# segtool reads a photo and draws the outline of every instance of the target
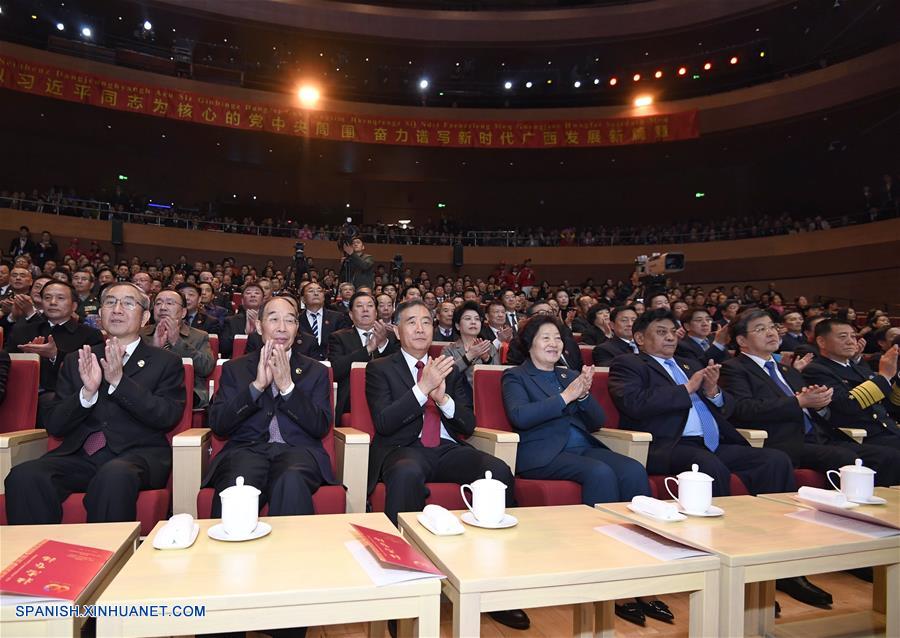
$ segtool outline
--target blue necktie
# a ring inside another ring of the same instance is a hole
[[[704,443],[709,450],[715,452],[719,445],[719,430],[714,416],[706,405],[696,393],[691,393],[690,396],[693,407],[696,411],[700,419]],[[666,359],[665,364],[672,372],[673,377],[679,385],[684,385],[688,382],[688,378],[680,368],[674,359]]]
[[[783,393],[787,396],[794,397],[795,395],[793,391],[778,377],[774,361],[768,361],[763,365],[771,378]],[[810,433],[813,429],[813,424],[804,410],[803,414],[804,424],[804,433]]]

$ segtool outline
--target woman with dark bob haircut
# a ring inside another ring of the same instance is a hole
[[[528,479],[550,479],[575,481],[582,486],[582,502],[592,507],[595,503],[630,501],[635,495],[651,495],[647,475],[640,462],[611,451],[590,434],[600,429],[605,420],[604,411],[590,392],[594,371],[593,366],[584,366],[580,374],[564,367],[556,366],[563,348],[559,320],[551,316],[539,315],[530,318],[519,334],[522,350],[528,356],[522,364],[503,372],[502,383],[504,405],[509,420],[520,437],[517,455],[516,474]]]

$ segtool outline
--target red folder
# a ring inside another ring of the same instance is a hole
[[[43,599],[76,600],[113,554],[111,551],[50,540],[43,540],[23,554],[0,572],[0,592],[39,597]]]
[[[391,566],[443,576],[445,575],[435,567],[431,561],[411,546],[400,536],[383,532],[355,524],[350,525],[362,535],[368,546],[379,560]]]

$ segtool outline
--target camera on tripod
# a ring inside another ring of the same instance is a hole
[[[357,227],[352,224],[352,217],[347,217],[339,232],[340,232],[339,238],[337,244],[339,249],[343,250],[345,246],[352,244],[353,240],[359,236],[359,231]]]
[[[665,285],[666,275],[683,271],[685,264],[685,257],[683,253],[671,252],[669,253],[653,253],[649,256],[640,255],[634,259],[635,269],[641,283],[645,285]]]

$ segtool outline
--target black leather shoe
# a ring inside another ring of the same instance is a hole
[[[666,604],[660,600],[647,601],[637,600],[638,605],[645,616],[669,623],[673,623],[674,619],[674,615]]]
[[[781,607],[777,600],[774,603],[774,611],[775,617],[776,619],[781,617]]]
[[[526,613],[520,609],[509,610],[490,612],[488,614],[492,619],[501,624],[517,630],[527,630],[530,626],[530,620]]]
[[[638,602],[631,602],[620,605],[615,603],[615,614],[624,620],[643,627],[646,621],[645,615]]]
[[[821,589],[814,585],[804,576],[792,578],[776,580],[776,589],[785,593],[797,600],[806,604],[817,607],[830,608],[833,601],[831,594]]]
[[[395,619],[387,620],[387,624],[389,635],[393,638],[397,638],[397,622]]]

